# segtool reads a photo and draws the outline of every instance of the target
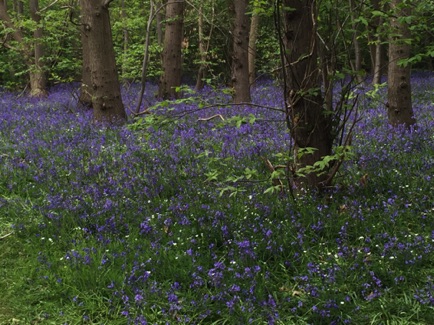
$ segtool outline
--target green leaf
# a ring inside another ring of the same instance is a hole
[[[372,16],[375,17],[381,17],[386,18],[388,17],[387,14],[381,11],[377,10],[372,10],[374,11],[371,11]]]
[[[220,197],[222,197],[225,193],[229,191],[230,193],[231,191],[230,197],[232,196],[234,192],[237,192],[237,188],[232,186],[228,186],[223,188],[222,188],[219,194]]]
[[[219,180],[218,179],[219,174],[220,175],[219,171],[215,170],[212,170],[212,171],[205,173],[206,178],[206,182],[210,182]]]

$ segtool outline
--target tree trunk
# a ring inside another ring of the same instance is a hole
[[[81,17],[81,30],[80,30],[82,46],[82,70],[80,91],[79,100],[80,104],[87,108],[92,108],[92,83],[91,79],[90,54],[88,36],[86,33],[86,26],[83,14]]]
[[[162,56],[162,68],[163,72],[159,84],[159,97],[166,99],[174,98],[178,98],[180,94],[175,89],[181,85],[182,69],[182,55],[181,51],[183,38],[183,26],[184,0],[168,0],[166,8],[166,23],[164,39],[164,46]]]
[[[15,0],[13,3],[13,8],[15,12],[17,12],[18,15],[22,15],[24,11],[24,4],[22,0]]]
[[[372,73],[373,78],[372,81],[372,85],[381,84],[381,76],[383,72],[383,51],[382,26],[384,21],[382,17],[374,17],[371,21],[371,27],[368,33],[368,38],[370,50]],[[382,5],[379,0],[371,0],[372,7],[374,10],[381,11],[384,9]]]
[[[382,61],[382,44],[381,37],[382,36],[378,35],[374,49],[373,64],[373,74],[372,85],[380,84],[381,82]]]
[[[353,35],[354,60],[354,65],[353,69],[356,74],[357,81],[358,83],[362,83],[363,81],[362,68],[362,54],[360,44],[358,37],[359,37],[358,27],[356,23],[355,22],[355,17],[354,12],[357,10],[353,0],[349,0],[350,12],[351,19],[352,23]]]
[[[201,2],[199,3],[198,18],[198,38],[199,46],[200,62],[197,77],[195,89],[197,90],[201,90],[203,88],[206,69],[206,65],[207,53],[205,45],[204,35],[203,28],[203,3]]]
[[[149,51],[150,33],[152,21],[156,10],[158,14],[159,8],[155,8],[155,3],[151,0],[150,3],[150,9],[147,23],[144,50],[144,54],[142,64],[141,83],[141,87],[140,89],[135,112],[137,114],[139,115],[146,87],[146,82],[148,65],[149,57]]]
[[[91,1],[85,0],[80,0],[82,11],[82,18],[84,29],[84,36],[87,40],[87,44],[84,48],[88,50],[91,76],[92,100],[92,104],[94,112],[94,121],[99,122],[113,124],[123,124],[126,120],[126,115],[122,101],[113,45],[108,4],[106,0],[95,0]]]
[[[323,105],[323,99],[321,94],[320,73],[318,66],[316,27],[316,15],[315,0],[283,0],[283,19],[284,27],[283,38],[285,49],[286,80],[288,89],[287,102],[287,115],[291,133],[295,145],[296,167],[301,168],[312,165],[326,156],[331,154],[333,141],[331,133],[331,114],[327,114],[326,110]],[[300,180],[303,186],[312,187],[320,187],[322,182],[327,179],[327,173],[319,176],[315,173],[309,173]],[[300,151],[305,148],[314,148],[313,153],[307,154]]]
[[[41,18],[39,14],[39,5],[38,0],[29,0],[30,10],[30,14],[33,21],[38,25],[33,34],[34,38],[34,65],[30,71],[30,87],[31,91],[30,95],[33,97],[42,97],[47,95],[46,86],[46,76],[45,76],[43,60],[44,51],[42,43],[42,37],[43,35],[42,28],[39,26]]]
[[[399,20],[400,17],[406,17],[410,14],[407,6],[402,4],[400,0],[392,0],[390,3],[392,14],[390,21],[391,27],[389,42],[389,58],[388,81],[388,120],[391,125],[396,126],[403,124],[408,128],[416,122],[413,114],[411,92],[411,80],[410,82],[411,69],[410,65],[403,66],[400,61],[408,59],[410,56],[411,45],[407,42],[411,37],[409,28],[407,24]]]
[[[126,73],[126,59],[128,54],[129,40],[129,34],[127,26],[126,27],[128,17],[126,11],[125,0],[122,0],[121,5],[121,16],[123,27],[122,26],[123,42],[123,55],[121,73],[121,78],[125,79]]]
[[[258,36],[259,24],[260,16],[256,13],[254,13],[251,20],[251,23],[249,35],[248,61],[249,69],[249,83],[251,87],[255,84],[256,76],[256,68],[255,70],[256,64],[256,44]]]
[[[233,33],[233,49],[232,72],[232,83],[234,90],[234,97],[233,99],[234,103],[250,102],[251,100],[250,92],[248,56],[249,38],[249,31],[250,29],[249,18],[246,13],[247,12],[248,0],[234,0],[234,7],[235,15]]]
[[[15,41],[20,44],[24,60],[29,69],[31,96],[42,96],[46,94],[46,80],[43,71],[41,58],[43,54],[41,41],[42,35],[42,29],[37,28],[34,33],[34,46],[29,46],[25,39],[21,29],[15,26],[7,12],[6,4],[4,0],[0,1],[0,20],[3,21],[4,25],[12,30],[11,34]],[[30,10],[32,18],[38,24],[40,20],[38,13],[38,0],[30,0]]]
[[[163,43],[163,22],[165,9],[164,6],[164,1],[162,0],[156,2],[157,13],[156,16],[156,22],[157,38],[157,42],[160,47]]]

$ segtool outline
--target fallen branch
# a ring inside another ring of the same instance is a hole
[[[10,232],[12,233],[9,233],[0,237],[0,240],[4,239],[12,235],[14,233]]]
[[[208,121],[213,119],[217,117],[218,117],[223,121],[225,120],[223,116],[221,114],[217,114],[210,117],[204,118],[199,118],[198,121]]]

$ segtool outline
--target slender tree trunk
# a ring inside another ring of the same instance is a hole
[[[252,17],[251,22],[249,36],[248,62],[249,68],[249,83],[251,87],[255,84],[256,76],[256,44],[258,36],[260,17],[257,13],[254,13]]]
[[[30,0],[30,14],[33,21],[38,25],[33,35],[34,39],[34,65],[30,71],[30,81],[31,97],[42,97],[47,95],[46,87],[46,76],[45,76],[43,60],[44,51],[42,43],[42,39],[43,35],[42,28],[39,26],[41,18],[39,14],[39,4],[38,0]]]
[[[285,46],[285,66],[287,66],[286,79],[288,90],[287,101],[287,116],[289,120],[291,134],[295,145],[297,167],[311,166],[323,157],[331,154],[333,141],[331,133],[331,115],[327,113],[323,105],[323,99],[321,94],[320,73],[318,66],[316,27],[316,0],[283,0],[283,20],[284,26],[283,39]],[[315,173],[310,173],[301,179],[301,183],[309,187],[319,187],[327,178],[326,174],[319,176]],[[306,148],[315,148],[312,154],[301,153]]]
[[[379,17],[375,17],[372,21],[372,27],[370,32],[368,32],[368,39],[371,44],[370,47],[371,62],[373,79],[372,80],[372,85],[380,84],[383,71],[383,45],[382,32],[383,18]],[[371,0],[373,9],[379,11],[383,9],[381,4],[379,0]]]
[[[362,66],[362,54],[360,44],[358,37],[359,37],[358,27],[356,23],[355,22],[355,18],[354,11],[356,11],[357,10],[353,0],[349,0],[350,12],[352,24],[353,33],[353,37],[354,59],[354,69],[353,69],[356,74],[356,76],[358,83],[363,83]]]
[[[181,86],[182,68],[182,52],[181,52],[183,37],[183,16],[185,5],[183,0],[168,0],[166,8],[166,23],[164,39],[164,46],[162,56],[162,65],[163,73],[160,79],[159,88],[159,97],[166,99],[173,98],[178,98],[180,94],[176,90],[175,88]]]
[[[0,0],[0,18],[3,22],[6,27],[12,30],[11,34],[14,40],[18,42],[23,48],[23,53],[24,53],[26,57],[25,56],[26,61],[30,55],[30,50],[26,44],[24,42],[24,38],[22,33],[20,29],[15,26],[10,17],[7,11],[7,9],[6,4],[4,0]]]
[[[84,35],[87,39],[87,48],[90,61],[92,96],[92,104],[94,112],[94,121],[99,122],[113,124],[123,124],[126,120],[126,115],[122,101],[113,45],[108,4],[106,0],[95,0],[91,1],[85,0],[80,0],[82,11],[82,20],[84,24]]]
[[[234,103],[251,102],[249,78],[249,63],[248,59],[249,35],[250,25],[249,18],[247,15],[248,0],[234,0],[234,8],[235,14],[233,34],[233,49],[232,72],[232,82],[234,90],[234,97],[233,99]]]
[[[380,84],[381,82],[382,68],[383,63],[382,60],[382,42],[381,37],[379,34],[374,48],[374,57],[373,74],[372,85]]]
[[[409,127],[416,123],[412,108],[411,79],[410,81],[411,69],[410,65],[403,66],[400,61],[408,59],[410,56],[411,45],[406,41],[411,37],[408,25],[404,22],[399,20],[400,17],[406,17],[410,15],[408,6],[402,4],[401,0],[393,0],[389,2],[392,11],[391,22],[391,28],[389,42],[389,58],[388,81],[388,102],[387,106],[389,123],[394,126],[403,125]]]
[[[203,3],[201,2],[199,3],[198,22],[198,35],[199,49],[200,61],[198,73],[196,83],[195,89],[197,90],[201,90],[203,88],[206,69],[206,64],[207,54],[205,44],[203,26]]]
[[[15,0],[13,3],[13,7],[14,11],[18,13],[20,15],[22,15],[24,11],[24,4],[22,0]]]
[[[123,41],[123,56],[121,72],[122,78],[125,78],[126,72],[126,59],[128,54],[129,40],[129,34],[128,29],[126,26],[126,22],[128,18],[127,15],[126,11],[125,0],[122,0],[121,5],[121,13],[123,28],[122,27]]]
[[[163,43],[163,35],[164,37],[163,28],[163,21],[165,14],[164,15],[165,9],[163,5],[164,5],[164,0],[159,0],[161,1],[157,1],[156,6],[157,10],[156,19],[157,41],[158,45],[160,45],[160,47]]]
[[[147,72],[149,57],[149,49],[150,35],[151,25],[156,11],[158,12],[159,8],[155,8],[155,3],[151,0],[150,3],[150,8],[147,25],[146,31],[146,35],[144,49],[144,55],[142,63],[141,85],[141,89],[140,89],[136,107],[135,113],[139,115],[146,87]]]
[[[30,46],[25,40],[21,29],[15,26],[6,10],[6,4],[4,0],[0,1],[0,19],[4,25],[12,30],[11,34],[15,41],[20,44],[23,58],[29,69],[31,96],[43,96],[46,92],[46,80],[43,71],[41,58],[43,54],[41,41],[42,35],[42,30],[38,27],[34,33],[34,45]],[[39,23],[40,19],[38,12],[38,0],[30,0],[30,8],[32,19],[34,19],[36,23]]]

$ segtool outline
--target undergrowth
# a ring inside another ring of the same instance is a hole
[[[98,129],[89,122],[88,112],[72,112],[58,105],[64,90],[59,88],[45,101],[34,103],[23,99],[5,98],[1,107],[0,138],[1,153],[0,200],[0,324],[434,324],[434,202],[432,196],[434,163],[432,100],[422,89],[431,79],[415,79],[415,91],[420,88],[422,101],[414,100],[419,122],[418,128],[409,132],[392,131],[381,114],[382,107],[362,106],[362,120],[355,131],[352,160],[344,163],[334,186],[323,193],[296,194],[294,198],[280,191],[267,191],[273,184],[273,178],[264,164],[265,158],[275,165],[285,163],[279,160],[288,149],[289,137],[280,112],[253,107],[199,107],[195,101],[155,109],[152,115],[123,128]],[[255,91],[255,101],[265,106],[281,106],[279,91],[272,83],[265,83]],[[214,90],[200,94],[201,100],[215,96]]]

